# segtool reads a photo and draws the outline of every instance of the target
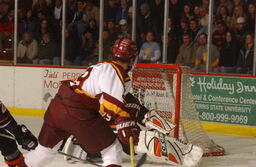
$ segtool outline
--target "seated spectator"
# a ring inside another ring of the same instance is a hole
[[[36,2],[32,7],[33,13],[36,14],[40,11],[42,11],[47,14],[50,15],[51,15],[50,10],[51,9],[50,6],[46,1],[47,0],[37,0]]]
[[[5,18],[3,18],[3,22],[0,23],[0,49],[11,48],[13,48],[13,44],[14,30],[14,10],[10,10]]]
[[[82,38],[84,32],[86,28],[86,26],[83,20],[84,11],[86,4],[84,1],[85,0],[77,0],[75,4],[74,10],[70,13],[72,13],[71,19],[72,18],[70,23],[68,25],[68,29],[70,29],[75,35],[76,33],[78,38]]]
[[[247,31],[246,33],[246,22],[244,17],[240,17],[236,19],[238,20],[237,21],[234,29],[234,33],[235,37],[238,41],[240,44],[241,46],[244,42]]]
[[[187,4],[186,3],[183,7],[182,19],[183,18],[185,18],[189,20],[194,19],[194,16],[193,15],[191,6],[190,6]]]
[[[180,28],[179,30],[180,42],[182,39],[183,34],[189,33],[189,20],[187,18],[183,18],[180,23],[180,27],[178,28]]]
[[[38,44],[36,40],[32,38],[32,34],[29,32],[25,32],[22,39],[19,43],[17,49],[17,61],[18,63],[31,64],[35,64],[35,62],[33,62],[37,56],[38,52]]]
[[[232,10],[232,5],[230,1],[231,0],[220,0],[218,4],[217,3],[217,8],[216,13],[217,15],[221,15],[221,10],[224,10],[221,8],[225,8],[226,11],[224,12],[227,12],[227,15],[230,15]]]
[[[38,51],[38,56],[36,60],[35,61],[36,64],[45,65],[50,65],[54,64],[55,65],[59,65],[59,64],[55,62],[60,62],[59,60],[60,56],[60,52],[59,51],[56,43],[51,38],[51,37],[50,33],[47,32],[42,35],[42,39],[40,43],[39,42]]]
[[[200,17],[201,19],[200,12],[200,7],[198,6],[194,6],[193,12],[194,18],[195,19],[199,22],[198,23],[200,22]]]
[[[126,38],[131,39],[131,34],[129,28],[128,30],[129,27],[127,21],[125,19],[121,19],[119,23],[120,29],[120,33],[118,34],[118,38]]]
[[[196,51],[197,47],[198,47],[196,43],[193,42],[190,34],[188,33],[184,33],[182,37],[182,44],[179,49],[179,53],[176,59],[176,64],[185,66],[194,67],[196,56]]]
[[[198,33],[200,29],[198,23],[196,19],[191,19],[189,23],[189,29],[190,27],[189,32],[190,33],[193,41],[196,40],[197,40],[197,36],[200,35]]]
[[[180,38],[178,28],[175,26],[172,18],[169,18],[167,24],[168,22],[168,39],[167,54],[168,52],[167,56],[167,60],[169,64],[170,63],[174,64],[177,56],[178,55],[178,51],[180,46]]]
[[[103,61],[107,61],[110,60],[112,52],[112,47],[113,41],[111,41],[110,34],[108,30],[104,30],[106,31],[103,31],[103,36],[102,34],[103,42]]]
[[[208,58],[207,47],[207,35],[205,34],[200,34],[199,37],[199,41],[198,39],[199,46],[196,51],[195,67],[195,71],[204,72],[206,71],[206,63]],[[211,50],[210,67],[209,71],[213,71],[214,68],[218,66],[219,58],[219,52],[216,46],[215,45],[211,45]]]
[[[201,7],[200,10],[200,17],[201,15],[200,24],[202,27],[207,27],[209,22],[209,17],[208,10],[204,8]]]
[[[222,6],[219,11],[219,14],[217,15],[217,19],[224,21],[226,25],[229,25],[231,21],[231,17],[229,16],[227,7],[223,6]]]
[[[110,20],[115,20],[117,12],[117,8],[116,1],[114,0],[107,0],[107,3],[104,8],[104,19],[105,21]]]
[[[241,73],[246,73],[244,74],[250,73],[252,72],[253,66],[254,47],[254,34],[247,34],[245,39],[245,43],[243,47],[240,50],[238,58],[236,72]]]
[[[32,14],[32,10],[30,9],[26,11],[25,14],[24,18],[20,20],[18,27],[18,32],[20,37],[22,37],[22,35],[26,32],[35,32],[36,30],[36,20],[33,16]]]
[[[119,23],[121,19],[125,19],[128,20],[128,12],[129,6],[127,0],[121,0],[120,3],[120,5],[117,11],[115,20],[115,24],[119,24]]]
[[[90,31],[92,31],[94,39],[97,39],[98,38],[98,34],[99,28],[98,27],[95,19],[90,19],[86,28],[86,29],[90,29]]]
[[[213,32],[212,39],[213,44],[217,46],[219,48],[221,48],[223,45],[225,41],[225,36],[227,31],[227,27],[224,21],[217,21],[215,27],[215,31]]]
[[[79,53],[79,40],[75,34],[72,34],[72,31],[71,31],[67,29],[65,31],[65,37],[66,41],[65,48],[65,59],[64,64],[67,65],[73,65],[73,63],[77,55],[78,57]]]
[[[255,24],[256,20],[255,22],[256,16],[256,3],[249,3],[247,10],[246,25],[246,27],[247,31],[253,33],[255,30]]]
[[[109,32],[110,39],[108,40],[112,41],[112,43],[117,39],[118,35],[118,30],[115,24],[114,20],[109,20],[107,23],[107,29]]]
[[[156,63],[160,61],[161,54],[160,47],[158,43],[154,41],[154,33],[152,32],[148,32],[146,36],[146,42],[144,42],[140,50],[139,57],[139,62],[142,63]]]
[[[75,58],[74,65],[79,65],[77,66],[83,65],[80,63],[84,62],[88,62],[87,63],[89,62],[91,58],[90,56],[92,53],[95,47],[95,42],[96,42],[93,36],[93,30],[92,30],[88,28],[88,29],[85,30],[84,35],[82,39],[82,41],[79,51],[80,49],[79,53],[80,52],[78,56]]]
[[[47,33],[51,33],[51,29],[49,23],[50,22],[46,19],[44,19],[40,21],[40,24],[38,28],[35,33],[35,37],[37,41],[41,41],[41,36],[42,38],[43,34]]]
[[[239,6],[234,6],[233,11],[230,22],[229,27],[229,29],[233,30],[234,29],[237,22],[237,19],[240,17],[244,17],[244,15],[243,8]]]
[[[221,48],[220,50],[219,67],[215,69],[215,72],[226,73],[235,73],[235,68],[237,61],[240,48],[240,45],[232,33],[233,32],[228,31],[226,34],[226,39],[224,44]]]
[[[96,20],[97,25],[99,25],[99,8],[93,4],[93,0],[87,0],[87,2],[84,10],[83,21],[87,24],[90,22],[88,21],[92,19]]]

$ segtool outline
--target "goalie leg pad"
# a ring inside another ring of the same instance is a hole
[[[185,144],[171,137],[165,135],[156,131],[141,131],[139,138],[139,142],[137,147],[136,150],[138,153],[146,153],[153,158],[163,162],[178,166],[180,165],[188,167],[192,167],[197,165],[201,158],[203,153],[202,149],[198,147],[191,144]]]

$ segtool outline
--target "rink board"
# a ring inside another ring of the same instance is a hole
[[[194,98],[199,116],[202,121],[203,125],[207,132],[227,134],[256,137],[256,108],[254,104],[251,105],[247,104],[246,105],[238,103],[237,105],[225,103],[221,104],[217,100],[222,98],[237,99],[246,99],[250,98],[252,103],[256,100],[256,77],[213,75],[196,74],[191,77],[191,85]],[[60,85],[59,81],[70,79],[78,76],[84,72],[85,68],[69,68],[49,67],[43,66],[39,67],[25,66],[0,66],[0,75],[2,82],[1,81],[0,98],[3,102],[11,111],[15,115],[28,116],[43,117],[45,110],[49,103],[56,93]],[[224,111],[224,107],[233,105],[238,110],[233,112],[235,113]],[[245,91],[241,93],[236,85],[241,86],[241,83],[244,84],[249,91]],[[212,100],[215,96],[216,101]]]

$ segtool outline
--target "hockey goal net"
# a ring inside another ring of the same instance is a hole
[[[155,109],[160,112],[158,114],[174,123],[176,126],[173,131],[173,137],[177,138],[185,142],[189,142],[195,145],[201,146],[204,150],[204,156],[217,156],[224,155],[224,149],[218,145],[213,142],[208,136],[204,130],[199,119],[192,96],[192,93],[189,78],[191,74],[183,73],[184,69],[177,65],[149,64],[137,64],[135,69],[132,72],[132,91],[133,95],[139,99],[143,105],[149,109]]]

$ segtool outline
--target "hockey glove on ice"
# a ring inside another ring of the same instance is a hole
[[[134,144],[137,144],[139,139],[139,129],[136,125],[136,123],[129,118],[125,117],[119,117],[115,120],[116,124],[117,134],[120,141],[124,144],[129,144],[129,137],[132,136],[133,138]]]

